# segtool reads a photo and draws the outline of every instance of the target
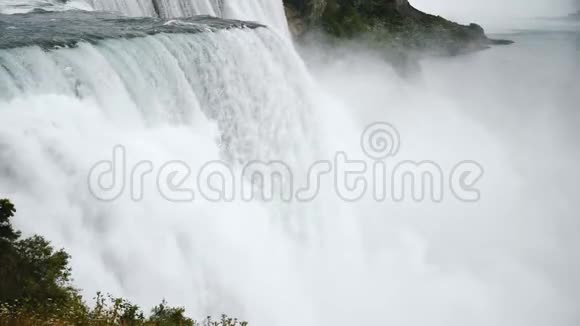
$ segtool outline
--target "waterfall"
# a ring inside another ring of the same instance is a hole
[[[194,1],[188,0],[152,0],[157,9],[159,16],[167,18],[184,17],[204,14],[219,17],[223,17],[222,6],[221,0],[198,0]]]
[[[268,25],[287,36],[290,35],[282,1],[263,0],[251,1],[229,0],[223,0],[223,6],[224,10],[223,17],[228,18],[257,21]]]
[[[129,1],[125,0],[87,0],[94,10],[111,11],[117,12],[125,15],[132,16],[157,16],[153,0],[133,0]]]
[[[289,265],[289,259],[300,259],[299,246],[289,235],[282,219],[292,213],[281,207],[238,201],[224,205],[198,200],[180,205],[149,192],[157,188],[153,179],[144,184],[146,200],[139,205],[128,196],[107,204],[92,196],[87,186],[87,174],[96,163],[111,156],[115,146],[123,145],[129,164],[148,161],[158,166],[174,161],[186,162],[195,172],[208,162],[226,159],[235,167],[238,161],[283,159],[291,164],[314,144],[308,136],[313,104],[312,85],[303,63],[287,40],[266,28],[249,28],[226,21],[174,20],[163,23],[167,33],[152,19],[116,19],[91,13],[63,12],[0,16],[0,29],[11,25],[13,38],[0,40],[0,167],[0,195],[9,197],[19,205],[19,218],[15,223],[27,233],[40,233],[72,254],[75,282],[89,299],[100,289],[124,296],[146,306],[153,306],[161,297],[186,306],[197,316],[226,312],[253,320],[254,324],[270,324],[284,317],[288,299],[297,302],[306,299],[298,276]],[[315,325],[313,314],[308,305],[302,305],[299,319]],[[260,297],[271,297],[272,307],[263,308]],[[35,25],[35,33],[27,33],[23,27]],[[289,280],[297,285],[287,290]],[[286,296],[274,299],[283,290]]]
[[[145,16],[158,15],[165,18],[187,17],[197,15],[209,15],[224,18],[239,19],[244,20],[257,21],[268,25],[289,36],[288,28],[282,1],[260,0],[174,0],[91,0],[94,8],[98,10],[116,11],[131,16]]]
[[[294,141],[286,138],[285,132],[302,134],[308,107],[308,78],[300,60],[287,42],[267,29],[246,30],[242,28],[206,33],[169,35],[163,34],[129,40],[110,40],[94,45],[83,43],[72,49],[46,51],[36,46],[0,51],[0,99],[8,100],[44,94],[58,94],[96,103],[105,110],[104,115],[121,116],[132,122],[141,121],[144,125],[191,124],[206,116],[219,122],[222,140],[240,158],[269,158],[267,153],[277,148],[292,148]],[[86,41],[91,35],[87,32],[81,35]],[[267,139],[271,142],[267,144],[262,139]]]
[[[26,234],[41,234],[71,254],[74,281],[88,299],[101,290],[125,297],[144,307],[152,307],[161,299],[186,307],[194,317],[227,313],[250,321],[255,325],[320,325],[340,297],[332,296],[329,284],[337,282],[325,270],[343,271],[336,276],[360,278],[361,255],[355,253],[359,248],[357,228],[344,217],[350,209],[324,200],[301,205],[279,201],[246,201],[238,195],[231,201],[216,202],[202,197],[196,190],[194,199],[185,202],[162,195],[158,180],[165,165],[177,162],[185,163],[192,173],[182,185],[186,189],[199,189],[194,175],[210,162],[224,162],[236,177],[235,186],[253,187],[253,180],[239,178],[247,161],[283,161],[299,177],[319,155],[314,155],[320,139],[312,133],[318,120],[315,108],[319,95],[303,63],[286,37],[270,29],[240,22],[199,18],[191,19],[121,18],[109,14],[73,11],[54,6],[55,13],[35,12],[22,15],[0,15],[0,28],[10,32],[0,42],[0,194],[13,200],[19,208],[16,226]],[[116,160],[118,148],[123,149],[123,187],[128,191],[113,201],[101,201],[90,188],[90,172],[103,161]],[[266,13],[282,5],[257,1],[253,6],[223,2],[223,17],[251,18],[262,10],[264,19],[280,19]],[[153,166],[155,171],[138,185],[124,183],[143,164]],[[134,1],[122,10],[152,9]]]

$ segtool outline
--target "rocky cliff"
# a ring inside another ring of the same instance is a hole
[[[291,28],[295,35],[300,36],[310,30],[321,30],[328,34],[337,38],[344,38],[363,37],[375,43],[402,50],[411,50],[430,51],[442,54],[456,54],[485,48],[493,44],[504,44],[510,41],[498,41],[490,40],[485,34],[483,28],[476,24],[462,25],[452,22],[441,17],[422,12],[411,5],[408,0],[284,0]]]

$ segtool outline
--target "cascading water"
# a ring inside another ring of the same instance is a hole
[[[290,35],[282,1],[261,0],[255,1],[222,0],[223,14],[224,18],[240,19],[244,20],[257,21],[268,25],[282,33],[288,37]]]
[[[131,1],[119,0],[85,0],[94,10],[111,11],[121,13],[125,15],[132,16],[156,16],[157,14],[155,6],[153,0],[135,0]]]
[[[105,107],[113,107],[105,101],[122,98],[126,111],[140,114],[148,124],[177,123],[188,123],[194,120],[193,115],[201,109],[210,117],[220,122],[223,140],[227,140],[227,146],[251,152],[243,156],[258,159],[269,150],[250,144],[264,138],[274,142],[281,142],[279,147],[293,147],[282,133],[294,127],[299,128],[304,119],[304,111],[308,106],[304,69],[293,50],[288,50],[287,42],[264,28],[251,31],[219,31],[220,28],[236,27],[236,20],[230,23],[209,19],[170,21],[162,25],[153,20],[120,21],[122,29],[116,30],[109,24],[99,25],[102,21],[111,22],[111,17],[79,12],[59,14],[46,13],[19,17],[4,23],[20,30],[26,25],[64,18],[82,22],[83,26],[76,26],[72,23],[65,28],[73,28],[77,36],[65,30],[43,30],[36,34],[24,34],[14,37],[25,45],[35,42],[44,46],[68,46],[79,40],[132,36],[136,33],[145,35],[162,31],[198,33],[194,35],[160,35],[127,41],[109,41],[96,47],[82,43],[75,49],[47,52],[37,47],[13,49],[2,53],[3,78],[9,78],[0,87],[0,98],[9,99],[27,94],[43,93],[58,94],[93,99]],[[100,64],[89,65],[103,71],[99,74],[88,71],[83,59],[92,55]],[[64,43],[51,44],[60,31],[70,39],[60,38]],[[100,76],[122,83],[115,86],[95,78]],[[0,47],[15,46],[18,42],[9,40]],[[125,94],[110,95],[109,88],[113,91],[126,90]],[[264,83],[274,81],[277,87],[263,87]],[[246,125],[238,124],[244,120],[256,120]],[[215,33],[203,33],[212,29]],[[79,53],[76,57],[67,53]],[[247,68],[240,71],[239,65]],[[33,64],[36,68],[27,70]]]
[[[107,204],[93,197],[87,187],[87,172],[96,163],[111,156],[114,146],[122,145],[131,164],[149,160],[160,167],[166,162],[179,160],[198,171],[204,163],[229,157],[233,164],[250,160],[282,159],[289,164],[300,163],[312,146],[308,125],[314,122],[312,86],[305,68],[289,42],[266,28],[253,24],[205,18],[171,20],[165,22],[150,18],[128,19],[107,15],[72,11],[59,13],[43,12],[1,17],[0,28],[13,28],[13,38],[0,40],[0,118],[7,127],[0,131],[0,193],[12,197],[21,207],[19,225],[25,230],[45,235],[74,256],[73,267],[77,284],[86,291],[87,297],[102,289],[123,295],[145,305],[154,305],[160,296],[187,306],[197,315],[227,312],[251,319],[257,324],[279,323],[291,301],[306,300],[299,278],[290,261],[301,259],[293,236],[287,232],[287,221],[272,219],[279,216],[289,219],[293,210],[274,204],[244,203],[240,200],[224,205],[201,200],[176,206],[149,193],[145,206],[133,203],[129,196]],[[313,314],[306,304],[300,311],[300,320],[315,325]],[[148,180],[143,189],[156,190],[155,180]],[[276,306],[260,307],[266,297]],[[287,289],[288,282],[295,282],[295,288]],[[153,259],[153,251],[162,256]],[[137,276],[136,270],[147,272]],[[275,298],[282,291],[286,295]]]
[[[150,0],[156,9],[159,16],[167,18],[184,17],[204,14],[219,17],[223,17],[221,0],[201,0],[197,1],[183,0]]]
[[[288,28],[282,1],[262,0],[247,1],[233,0],[141,0],[137,1],[115,0],[91,0],[94,8],[99,10],[116,11],[127,15],[136,16],[148,16],[157,15],[164,18],[189,17],[196,15],[208,15],[225,18],[237,19],[255,21],[266,24],[279,31],[285,35],[289,36]]]

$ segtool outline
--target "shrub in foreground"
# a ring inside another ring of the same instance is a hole
[[[37,235],[27,238],[22,238],[21,233],[13,228],[10,220],[16,212],[14,205],[7,199],[0,199],[0,326],[34,326],[38,325],[57,326],[71,325],[88,326],[140,326],[144,325],[159,326],[246,326],[247,322],[241,322],[223,315],[220,320],[215,321],[208,317],[203,321],[198,322],[186,316],[184,307],[172,307],[164,300],[152,309],[147,318],[140,307],[124,299],[98,293],[94,299],[95,305],[91,307],[85,303],[78,290],[72,285],[71,270],[69,266],[70,256],[63,250],[55,250],[47,240]]]

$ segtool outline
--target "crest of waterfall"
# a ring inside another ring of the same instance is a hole
[[[267,25],[277,30],[288,38],[290,34],[282,0],[258,0],[252,1],[230,0],[220,0],[224,3],[222,4],[223,12],[223,17],[226,18],[246,20],[256,21]]]
[[[158,16],[153,0],[84,0],[88,1],[94,10],[109,11],[121,13],[125,15],[132,16]]]
[[[15,98],[45,94],[59,94],[97,103],[103,110],[103,114],[114,120],[133,124],[139,121],[148,126],[168,124],[195,124],[207,117],[218,122],[222,143],[236,159],[265,159],[280,158],[281,153],[295,147],[295,140],[288,135],[303,135],[309,102],[308,86],[304,84],[306,72],[299,59],[283,40],[266,29],[250,30],[234,29],[212,33],[173,35],[161,34],[144,38],[104,41],[97,45],[81,44],[73,49],[45,51],[37,46],[0,51],[0,98],[7,100]]]
[[[29,12],[36,9],[41,9],[51,11],[59,11],[75,9],[82,10],[92,10],[93,6],[88,2],[93,0],[70,0],[66,1],[56,0],[2,0],[0,3],[0,14],[16,14]]]
[[[199,15],[208,15],[222,18],[255,21],[265,24],[287,37],[290,36],[282,0],[70,0],[66,1],[56,0],[3,0],[0,4],[0,13],[8,14],[28,12],[35,9],[58,11],[74,9],[108,11],[134,17],[151,17],[172,18],[189,17]]]
[[[157,15],[163,18],[169,18],[188,17],[196,15],[208,15],[225,18],[255,21],[265,24],[277,30],[285,35],[289,35],[283,4],[281,0],[172,0],[91,0],[94,9],[120,12],[126,15],[135,16],[146,16]]]
[[[166,18],[186,17],[196,15],[209,15],[217,17],[223,17],[223,0],[153,0],[152,1],[157,11],[159,16]]]

